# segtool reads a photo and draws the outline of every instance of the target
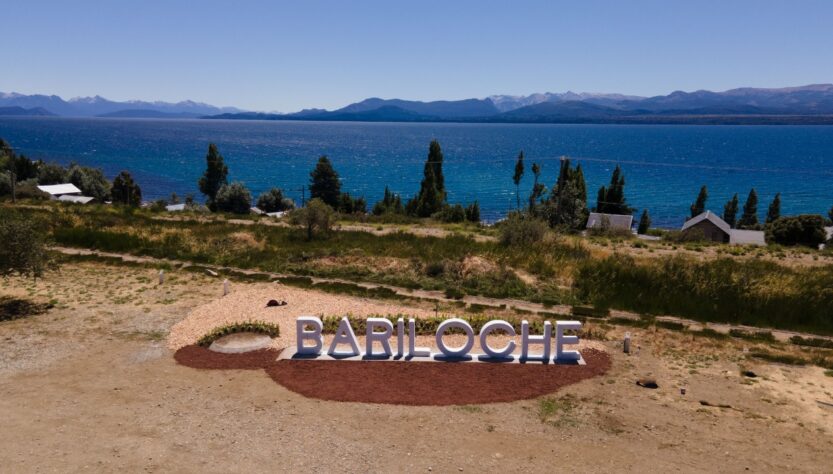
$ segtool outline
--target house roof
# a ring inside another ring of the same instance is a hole
[[[50,185],[37,186],[38,189],[44,192],[54,196],[62,195],[67,194],[80,194],[81,190],[77,188],[74,184],[68,183],[64,184]]]
[[[765,236],[764,231],[748,230],[731,229],[730,236],[730,244],[745,245],[766,245]]]
[[[693,226],[699,223],[707,220],[716,226],[721,230],[728,235],[731,235],[732,231],[731,226],[718,216],[710,211],[706,211],[694,217],[685,222],[680,231],[684,231]]]
[[[596,228],[600,228],[605,217],[607,218],[611,229],[620,229],[631,230],[633,218],[633,215],[621,215],[598,213],[591,212],[588,219],[586,226],[587,229]]]
[[[63,202],[67,202],[85,204],[93,200],[93,197],[73,195],[60,195],[57,199]]]
[[[175,204],[165,206],[166,211],[170,212],[183,211],[185,210],[185,206],[187,206],[183,203],[179,204]]]

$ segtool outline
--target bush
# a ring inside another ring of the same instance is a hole
[[[465,209],[459,204],[445,206],[440,212],[435,215],[435,218],[443,222],[452,223],[456,223],[463,222],[466,218]]]
[[[475,223],[480,223],[481,220],[479,203],[476,201],[471,204],[465,209],[465,216],[467,221]]]
[[[318,198],[314,198],[308,202],[306,207],[294,211],[291,215],[291,222],[295,225],[300,225],[305,228],[307,240],[311,240],[317,236],[322,235],[326,235],[330,229],[333,217],[333,209]]]
[[[788,246],[801,245],[817,248],[819,244],[824,243],[826,239],[826,234],[824,228],[825,221],[821,215],[798,215],[800,216],[781,217],[767,225],[766,232],[766,240],[770,243],[775,243]]]
[[[793,336],[789,339],[791,343],[796,345],[812,347],[816,347],[828,349],[833,349],[833,340],[821,338],[806,338],[799,336]]]
[[[217,193],[214,203],[218,211],[239,214],[249,214],[251,206],[251,195],[248,189],[240,182],[233,182],[233,183],[221,186]]]
[[[81,166],[74,163],[70,165],[67,172],[66,179],[80,189],[83,195],[95,198],[99,202],[103,202],[110,199],[110,183],[106,178],[100,169]]]
[[[199,339],[197,343],[199,346],[208,347],[216,340],[224,336],[235,333],[248,332],[252,332],[261,334],[265,334],[273,338],[280,336],[280,329],[278,325],[261,321],[248,321],[244,322],[231,324],[214,329],[210,332]]]
[[[293,208],[294,206],[291,200],[284,197],[281,189],[277,188],[273,188],[258,197],[257,206],[260,210],[267,213],[271,213],[285,211]]]
[[[547,223],[543,221],[530,216],[525,216],[518,213],[511,213],[507,218],[500,226],[500,241],[503,245],[507,246],[530,245],[542,241],[548,229]]]
[[[0,211],[0,277],[6,277],[13,274],[38,277],[54,264],[47,250],[46,228],[37,221],[29,216],[25,217],[14,212]]]

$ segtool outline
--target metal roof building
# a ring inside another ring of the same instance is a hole
[[[633,215],[620,215],[599,213],[591,212],[586,225],[586,229],[601,229],[606,220],[610,229],[615,229],[632,231]]]

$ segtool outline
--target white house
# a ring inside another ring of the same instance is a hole
[[[81,190],[71,183],[66,183],[64,184],[36,186],[39,190],[50,195],[52,199],[64,202],[68,202],[85,204],[93,200],[94,198],[81,195]]]
[[[620,215],[599,213],[591,212],[586,225],[586,229],[600,229],[607,225],[609,229],[632,231],[633,215]]]

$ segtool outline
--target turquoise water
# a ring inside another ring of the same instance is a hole
[[[289,122],[246,121],[34,118],[0,118],[0,136],[29,157],[66,163],[73,161],[103,168],[109,177],[126,168],[135,175],[147,199],[197,192],[196,182],[204,168],[204,158],[208,143],[215,141],[230,167],[230,179],[245,182],[256,194],[272,186],[279,186],[300,202],[301,186],[308,182],[309,172],[320,154],[329,155],[343,180],[343,190],[366,197],[371,204],[381,198],[385,185],[407,197],[417,192],[430,139],[437,138],[444,149],[446,181],[450,202],[479,201],[485,219],[497,219],[515,206],[515,187],[511,179],[518,150],[524,149],[528,164],[537,160],[542,166],[542,181],[549,186],[556,180],[559,155],[575,156],[585,169],[591,206],[599,186],[606,183],[615,164],[620,163],[626,175],[626,196],[634,208],[648,208],[656,225],[671,227],[680,226],[702,183],[710,188],[708,207],[719,212],[736,191],[743,201],[751,186],[758,190],[760,217],[776,192],[782,192],[782,213],[825,213],[833,204],[833,126],[674,126],[652,125],[573,125]],[[533,183],[529,169],[522,183],[522,196],[527,194]]]

